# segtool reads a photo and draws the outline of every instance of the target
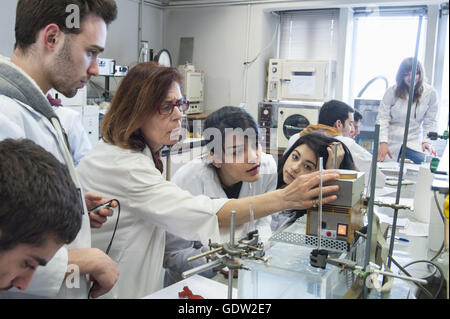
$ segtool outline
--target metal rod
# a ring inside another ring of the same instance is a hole
[[[218,259],[213,261],[199,266],[186,271],[182,273],[182,277],[185,278],[187,278],[191,276],[202,272],[215,267],[217,266],[221,266],[222,264],[222,260],[220,259]]]
[[[235,218],[236,212],[232,210],[231,214],[230,227],[230,247],[234,247],[235,235]],[[234,270],[229,268],[228,269],[228,299],[232,299],[232,289]]]
[[[187,260],[189,262],[196,260],[200,258],[205,257],[209,255],[214,253],[219,252],[223,249],[222,247],[218,247],[218,248],[213,249],[197,255],[189,257]]]
[[[405,159],[409,128],[411,111],[414,97],[415,84],[416,84],[415,78],[417,69],[418,52],[420,40],[421,29],[423,16],[420,14],[419,19],[415,51],[414,60],[412,67],[411,83],[409,93],[408,105],[406,119],[403,141],[401,149],[401,153],[400,168],[397,187],[396,199],[395,204],[398,205],[400,200],[401,187],[403,176],[404,161]],[[392,256],[395,242],[395,235],[397,223],[398,215],[398,208],[395,208],[394,211],[393,222],[391,230],[391,237],[388,256]],[[387,264],[389,269],[391,265],[391,257],[389,257]]]
[[[251,201],[250,204],[250,229],[252,230],[256,229],[255,228],[254,212],[253,209]],[[248,184],[251,185],[251,183]]]
[[[319,204],[319,208],[318,237],[318,250],[322,249],[321,248],[321,242],[322,218],[322,179],[323,163],[323,159],[321,156],[319,159]]]
[[[234,211],[231,212],[230,229],[230,247],[232,247],[234,246],[235,232],[235,218],[236,212]]]
[[[368,206],[368,222],[366,242],[366,248],[364,264],[364,268],[365,270],[370,261],[371,243],[372,239],[373,217],[374,213],[373,211],[375,194],[376,182],[377,157],[378,153],[379,137],[380,126],[378,123],[375,127],[374,146],[372,158],[371,168],[370,177],[371,175],[370,184],[370,194]],[[368,290],[365,285],[363,289],[363,294],[364,298],[367,298]]]
[[[233,280],[234,273],[234,269],[229,269],[228,274],[228,299],[232,299]]]
[[[337,158],[338,144],[334,144],[334,163],[333,165],[334,169],[338,169],[337,164]]]
[[[397,275],[391,272],[380,271],[378,270],[373,270],[373,272],[379,274],[392,277],[410,281],[420,284],[428,284],[428,282],[427,281],[423,279],[406,276],[401,275]]]
[[[144,0],[140,0],[139,2],[138,9],[138,54],[137,61],[141,60],[140,59],[141,50],[142,32],[142,26],[143,8],[143,4]]]

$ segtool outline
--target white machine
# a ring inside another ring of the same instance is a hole
[[[189,110],[185,113],[190,114],[202,113],[204,109],[204,71],[202,70],[196,69],[194,65],[188,64],[181,65],[177,68],[182,72],[183,77],[182,93],[187,100],[188,100],[190,105]]]
[[[310,124],[317,124],[320,109],[323,103],[321,102],[307,102],[287,103],[278,103],[277,138],[277,147],[282,149],[288,147],[288,142],[290,137],[306,128]]]
[[[267,101],[297,100],[306,101],[323,101],[328,100],[334,95],[335,65],[335,61],[306,60],[270,59],[269,63],[268,74]]]
[[[82,123],[88,135],[91,145],[95,145],[99,139],[99,107],[96,105],[87,105],[87,91],[86,87],[81,88],[83,89],[79,89],[77,93],[74,97],[70,98],[65,97],[65,96],[52,88],[49,92],[53,97],[61,100],[62,107],[68,107],[80,113],[82,117]]]
[[[98,58],[97,60],[99,72],[100,77],[101,76],[112,76],[115,74],[116,70],[116,62],[114,59],[102,58]]]

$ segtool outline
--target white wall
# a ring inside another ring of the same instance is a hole
[[[244,62],[251,60],[269,43],[275,27],[276,16],[256,9],[255,6],[245,5],[241,6],[230,6],[170,9],[166,9],[164,13],[164,46],[172,53],[174,63],[178,62],[180,37],[194,37],[193,65],[205,71],[205,105],[207,111],[212,111],[224,105],[238,105],[242,102],[248,102],[250,111],[256,115],[257,103],[264,93],[265,63],[269,56],[273,56],[276,43],[254,63],[248,67],[244,67]],[[245,88],[246,68],[247,70],[247,91]]]
[[[0,55],[7,56],[11,56],[13,51],[13,47],[15,42],[14,30],[15,20],[15,15],[17,0],[2,0],[0,4]]]

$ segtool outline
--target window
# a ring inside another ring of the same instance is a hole
[[[339,13],[339,9],[325,9],[321,10],[308,10],[280,12],[281,19],[280,38],[280,54],[279,58],[284,59],[309,60],[336,60],[337,50],[337,25]]]
[[[351,69],[350,97],[351,101],[358,97],[369,99],[381,100],[387,87],[395,84],[395,76],[401,62],[405,57],[414,57],[418,29],[419,15],[426,15],[426,7],[378,7],[374,8],[354,8],[354,16],[353,55]],[[427,18],[423,17],[420,37],[418,58],[423,64],[425,51]],[[374,81],[362,92],[363,88],[373,79],[379,77]]]

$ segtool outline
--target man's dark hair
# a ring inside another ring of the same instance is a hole
[[[354,115],[354,122],[359,122],[363,117],[361,113],[355,110]]]
[[[15,34],[16,42],[14,48],[18,48],[24,51],[31,45],[35,43],[37,34],[41,29],[50,24],[55,23],[64,33],[79,34],[82,30],[82,24],[85,18],[91,14],[101,17],[108,26],[117,16],[117,7],[114,0],[19,0],[17,5],[16,12]],[[69,9],[76,5],[79,10],[79,15],[80,28],[68,26],[66,21],[73,12]]]
[[[81,228],[82,218],[82,206],[81,199],[66,166],[59,162],[54,156],[32,141],[27,139],[18,140],[6,139],[0,142],[0,252],[12,249],[19,244],[26,244],[40,247],[49,238],[61,244],[67,244],[73,241]]]
[[[353,113],[354,109],[350,106],[342,101],[335,100],[331,100],[325,103],[324,103],[320,110],[319,115],[318,123],[324,125],[333,126],[338,119],[342,122],[343,126],[349,115],[349,112]]]

